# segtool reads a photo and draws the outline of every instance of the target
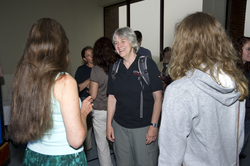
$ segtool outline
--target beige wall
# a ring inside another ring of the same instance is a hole
[[[70,66],[70,74],[73,76],[78,66],[82,64],[80,53],[83,47],[87,45],[93,46],[95,41],[104,34],[103,29],[103,7],[98,6],[98,0],[70,0],[72,1],[64,0],[28,0],[22,1],[16,0],[0,1],[0,18],[1,22],[0,29],[0,62],[4,71],[4,80],[5,84],[2,86],[3,96],[3,100],[4,102],[9,100],[10,92],[10,84],[12,77],[12,75],[19,60],[22,55],[27,36],[32,24],[37,20],[44,17],[49,17],[54,19],[61,23],[66,32],[70,42],[70,57],[71,61]]]

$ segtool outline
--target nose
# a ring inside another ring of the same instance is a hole
[[[121,43],[117,43],[117,46],[118,48],[121,47]]]

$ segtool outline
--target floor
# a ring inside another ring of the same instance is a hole
[[[11,157],[1,166],[21,166],[22,164],[23,159],[24,155],[25,145],[17,145],[15,148],[10,142],[10,149]],[[96,150],[96,145],[94,139],[94,137],[92,137],[92,149],[88,151],[87,152],[86,157],[87,155],[88,165],[89,166],[99,166],[99,163]],[[241,159],[240,162],[240,166],[249,166],[250,164],[250,140],[248,140],[246,148],[245,148],[243,153],[246,155],[246,158]],[[113,166],[116,166],[113,151],[111,151],[111,156],[113,164]]]

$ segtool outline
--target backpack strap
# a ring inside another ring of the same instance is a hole
[[[138,65],[139,71],[143,79],[148,86],[150,84],[149,75],[147,68],[147,58],[149,57],[145,56],[140,56],[138,60]]]
[[[138,82],[139,81],[141,86],[140,99],[140,118],[143,118],[143,96],[144,86],[142,82],[142,76],[139,76],[138,78]]]
[[[140,74],[139,78],[138,76],[138,81],[139,81],[141,86],[140,101],[140,118],[143,118],[143,98],[144,84],[142,83],[142,79],[144,80],[147,85],[149,85],[150,81],[149,80],[149,74],[147,68],[147,56],[140,56],[138,60],[138,67]]]
[[[113,80],[114,81],[118,72],[119,67],[120,63],[122,60],[123,59],[119,59],[113,64],[111,76]]]

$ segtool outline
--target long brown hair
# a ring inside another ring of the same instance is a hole
[[[48,18],[42,18],[34,23],[31,28],[26,44],[23,55],[20,60],[14,74],[12,85],[11,115],[10,123],[11,123],[9,130],[11,139],[16,142],[25,143],[42,138],[45,132],[52,128],[53,124],[51,108],[51,94],[53,85],[56,77],[59,72],[64,72],[68,71],[69,59],[68,39],[62,26],[55,20]]]
[[[115,53],[115,51],[114,47],[112,43],[112,40],[106,37],[101,37],[95,42],[93,52],[93,60],[94,64],[99,66],[103,69],[107,76],[109,72],[109,69],[113,63],[115,63],[120,57],[119,55]]]
[[[172,49],[172,54],[168,70],[170,70],[170,75],[173,80],[179,79],[185,76],[185,73],[189,70],[199,69],[204,72],[209,72],[209,75],[219,84],[218,76],[221,71],[230,76],[232,80],[236,83],[236,90],[241,92],[241,96],[240,99],[244,99],[248,94],[248,90],[247,81],[242,71],[237,66],[237,62],[241,60],[237,55],[232,43],[231,39],[226,35],[225,31],[219,22],[212,16],[206,13],[200,12],[196,12],[198,13],[191,14],[186,17],[178,24],[176,28],[174,41]]]

